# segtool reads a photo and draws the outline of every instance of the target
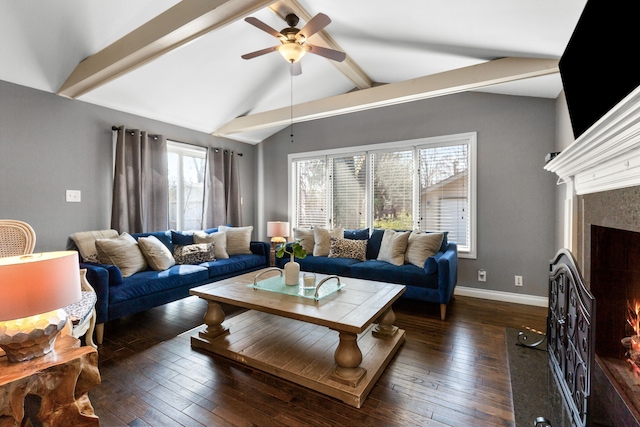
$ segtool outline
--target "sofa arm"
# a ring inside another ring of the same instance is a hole
[[[96,323],[103,323],[107,321],[108,317],[109,295],[109,273],[107,269],[100,265],[91,263],[86,263],[80,262],[80,269],[86,269],[87,271],[86,275],[87,279],[96,292],[97,300],[95,307],[96,311]]]
[[[260,255],[264,256],[265,266],[267,268],[270,264],[270,244],[266,242],[254,241],[250,241],[250,249],[253,254]]]
[[[438,289],[440,301],[441,304],[447,304],[450,300],[457,282],[458,260],[457,244],[454,242],[449,242],[446,250],[442,256],[438,260]]]

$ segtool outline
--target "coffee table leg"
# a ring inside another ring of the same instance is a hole
[[[378,323],[372,331],[372,335],[377,338],[389,338],[393,337],[399,328],[393,325],[397,317],[390,306],[378,319]]]
[[[223,311],[221,305],[214,301],[208,300],[208,306],[204,317],[204,321],[207,326],[206,330],[199,332],[199,336],[204,339],[212,339],[229,332],[228,328],[222,326],[225,316]]]
[[[362,361],[362,354],[357,344],[357,334],[343,332],[339,331],[339,335],[340,341],[334,355],[334,359],[338,366],[331,377],[333,380],[352,387],[356,387],[364,377],[367,370],[359,366]]]

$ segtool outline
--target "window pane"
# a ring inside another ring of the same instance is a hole
[[[327,195],[326,172],[326,160],[323,158],[300,161],[296,162],[297,169],[296,172],[298,185],[297,188],[296,207],[297,227],[326,226],[328,220],[327,215]]]
[[[170,227],[177,230],[198,229],[202,228],[201,222],[203,201],[205,158],[206,153],[204,149],[200,149],[171,141],[167,143],[168,165],[169,205],[169,215]]]
[[[404,151],[377,153],[373,154],[373,190],[374,228],[413,229],[413,178],[414,170],[412,149]]]
[[[183,186],[184,190],[183,215],[183,220],[182,229],[188,230],[193,229],[202,229],[202,214],[204,190],[203,180],[204,174],[204,159],[188,156],[183,156]]]
[[[420,229],[430,231],[449,231],[448,240],[456,242],[462,248],[469,247],[469,195],[468,173],[469,169],[468,148],[467,144],[455,145],[420,149],[420,218],[419,225]]]
[[[364,154],[347,157],[335,158],[332,159],[333,203],[333,226],[342,226],[346,229],[356,229],[365,228],[366,224],[366,205],[367,201],[366,194],[366,156]]]
[[[179,174],[180,169],[179,166],[179,155],[175,153],[169,152],[168,155],[168,178],[169,214],[169,227],[172,229],[178,229],[178,196]]]

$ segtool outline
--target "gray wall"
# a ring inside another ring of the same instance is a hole
[[[36,251],[64,250],[68,235],[76,231],[109,228],[111,207],[112,159],[112,125],[123,125],[165,135],[170,139],[199,145],[225,148],[244,153],[239,159],[243,200],[243,225],[254,224],[255,146],[215,137],[202,133],[124,113],[13,84],[0,81],[0,218],[25,220],[35,229],[37,237]],[[65,203],[66,189],[81,190],[81,203]]]
[[[262,198],[258,202],[257,221],[288,219],[287,154],[348,146],[354,146],[476,131],[478,136],[478,256],[476,260],[460,259],[459,285],[463,286],[541,296],[547,296],[548,280],[548,263],[555,253],[556,200],[554,175],[543,170],[545,154],[555,149],[555,100],[508,96],[481,93],[465,93],[388,107],[294,125],[294,141],[292,145],[287,128],[260,144],[258,157],[264,166],[256,181],[262,183]],[[487,269],[487,283],[477,282],[477,269]],[[514,275],[523,275],[524,287],[514,287]]]

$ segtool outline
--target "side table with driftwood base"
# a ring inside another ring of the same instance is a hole
[[[69,335],[57,337],[54,351],[44,356],[24,362],[10,363],[5,356],[0,357],[0,427],[18,426],[40,424],[54,427],[59,426],[91,427],[99,426],[99,419],[95,414],[88,396],[88,391],[101,383],[98,367],[98,351],[90,346],[79,347],[79,340]],[[39,403],[34,409],[31,405],[25,410],[25,401]]]

